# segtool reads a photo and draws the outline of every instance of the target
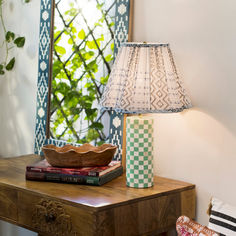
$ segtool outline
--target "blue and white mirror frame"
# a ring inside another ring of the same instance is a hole
[[[50,81],[49,77],[52,63],[51,58],[53,31],[53,14],[54,0],[41,0],[40,15],[40,23],[39,46],[38,74],[37,89],[37,103],[36,116],[35,139],[34,153],[42,156],[42,151],[41,149],[43,145],[52,144],[59,146],[63,146],[68,142],[61,140],[57,140],[50,138],[48,129],[49,125],[49,118],[48,114],[49,110],[50,88]],[[131,29],[131,12],[133,0],[116,0],[114,41],[115,45],[115,56],[121,43],[128,41],[129,32]],[[118,152],[114,159],[118,160],[122,160],[123,128],[123,121],[124,117],[122,113],[111,112],[110,127],[109,142],[118,146]]]

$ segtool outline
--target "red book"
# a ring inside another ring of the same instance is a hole
[[[121,162],[119,161],[112,161],[106,166],[91,167],[73,168],[66,168],[54,167],[49,164],[46,159],[45,159],[30,165],[29,164],[26,168],[26,171],[34,172],[51,173],[55,173],[73,175],[92,176],[102,176],[107,173],[111,171],[116,169],[121,166]]]

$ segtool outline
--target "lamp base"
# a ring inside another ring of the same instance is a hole
[[[126,181],[126,185],[129,187],[136,188],[148,188],[153,186],[153,181],[150,183],[146,183],[148,184],[144,183],[140,182],[142,183],[133,183]]]
[[[126,180],[127,186],[137,188],[147,188],[153,186],[153,119],[148,117],[132,116],[126,118]]]

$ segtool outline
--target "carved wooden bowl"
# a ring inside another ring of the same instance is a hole
[[[49,164],[53,166],[60,167],[84,167],[99,166],[103,166],[108,165],[111,161],[116,151],[117,147],[111,144],[104,144],[100,146],[96,147],[87,143],[79,147],[77,147],[70,145],[66,145],[62,147],[58,147],[54,145],[46,145],[42,147],[43,152]]]

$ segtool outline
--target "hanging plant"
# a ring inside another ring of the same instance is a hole
[[[3,29],[4,35],[5,36],[1,44],[0,43],[0,48],[1,50],[5,50],[5,57],[3,61],[3,62],[0,63],[0,75],[4,75],[6,71],[11,71],[13,68],[15,64],[15,57],[13,57],[9,59],[9,52],[14,48],[21,48],[24,46],[25,42],[25,37],[23,36],[16,35],[15,33],[7,29],[4,22],[3,13],[3,9],[2,11],[4,0],[0,0],[0,25],[1,25]],[[26,3],[30,2],[30,0],[23,0],[24,3]]]

